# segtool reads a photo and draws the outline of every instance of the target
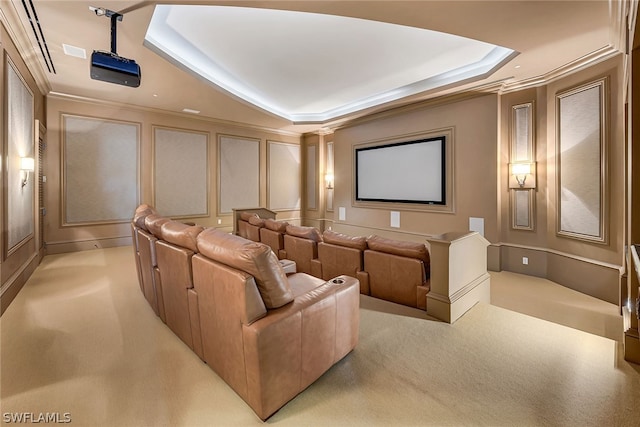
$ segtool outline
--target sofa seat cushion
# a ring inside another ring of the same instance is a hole
[[[414,258],[423,261],[428,278],[429,275],[429,265],[430,259],[428,250],[425,244],[416,242],[403,241],[385,238],[374,235],[367,238],[367,244],[369,249],[409,258]]]
[[[276,256],[269,246],[211,228],[200,233],[197,238],[197,247],[199,252],[213,260],[245,272],[254,277],[265,306],[269,309],[277,308],[291,302],[294,298],[286,276]]]
[[[325,243],[336,244],[334,245],[344,246],[364,251],[367,247],[367,238],[363,236],[351,236],[330,230],[325,230],[323,234],[323,240]]]
[[[288,225],[286,228],[286,233],[292,236],[298,237],[314,241],[315,242],[319,242],[323,241],[322,236],[318,230],[314,227]]]
[[[195,225],[191,226],[178,221],[169,221],[161,225],[161,230],[163,239],[172,244],[189,249],[197,253],[197,236],[203,231],[204,227]]]
[[[288,279],[294,298],[296,298],[302,295],[306,294],[315,289],[325,284],[326,281],[304,273],[296,273],[288,275]]]

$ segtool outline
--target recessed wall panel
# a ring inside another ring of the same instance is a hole
[[[565,236],[603,242],[605,241],[604,219],[605,211],[604,183],[606,178],[605,145],[605,111],[604,107],[605,79],[558,95],[557,99],[558,111],[558,140],[557,144],[558,192],[558,233]]]
[[[155,165],[154,171],[155,193],[155,208],[164,215],[175,217],[186,216],[194,217],[208,215],[208,139],[207,134],[156,127],[154,131],[154,143]]]
[[[23,187],[24,172],[20,171],[21,157],[34,157],[34,100],[33,95],[11,61],[7,59],[6,73],[7,85],[7,102],[5,106],[7,113],[7,176],[7,211],[5,228],[7,232],[6,248],[8,254],[34,233],[34,195],[35,183],[34,172],[30,172],[27,182]]]
[[[259,167],[260,141],[256,139],[220,135],[219,140],[219,192],[218,214],[232,214],[233,209],[258,207],[260,202],[259,193]]]
[[[130,221],[139,201],[138,188],[138,167],[139,127],[137,123],[106,120],[79,116],[63,115],[63,193],[64,225],[90,223],[121,222]]]
[[[301,167],[300,146],[296,144],[289,144],[278,142],[268,141],[268,168],[269,184],[268,188],[269,198],[269,209],[276,210],[299,210],[301,205],[300,200],[300,176]]]

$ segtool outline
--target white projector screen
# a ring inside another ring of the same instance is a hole
[[[445,158],[445,136],[413,141],[374,146],[356,149],[355,156],[356,166],[356,200],[401,203],[415,203],[441,205],[446,205]]]

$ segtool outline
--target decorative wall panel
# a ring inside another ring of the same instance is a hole
[[[64,225],[72,225],[90,223],[123,222],[130,221],[139,201],[138,184],[139,180],[138,161],[140,125],[136,123],[106,120],[102,119],[68,115],[63,115],[63,211]]]
[[[534,136],[534,118],[533,103],[532,102],[512,106],[511,114],[510,163],[535,163]],[[534,219],[535,197],[535,188],[528,189],[512,189],[510,192],[511,208],[511,225],[513,229],[530,230],[534,230],[535,226]]]
[[[605,146],[606,125],[605,114],[605,96],[606,80],[600,80],[557,95],[557,179],[558,215],[557,222],[559,235],[605,243],[606,238],[605,231],[605,200],[606,157]]]
[[[155,207],[164,215],[175,217],[188,217],[208,216],[209,197],[208,184],[208,134],[155,127],[154,132],[154,148],[155,162],[154,166]]]
[[[334,211],[333,203],[334,193],[335,178],[334,157],[334,143],[332,142],[327,143],[326,168],[326,174],[333,176],[333,180],[331,188],[327,188],[326,195],[326,211]],[[327,184],[325,182],[325,187]]]
[[[218,193],[219,197],[218,214],[230,214],[234,209],[259,207],[260,201],[259,193],[260,155],[260,141],[256,139],[219,135],[219,168]]]
[[[301,169],[300,146],[296,144],[290,144],[272,141],[268,141],[268,189],[269,209],[276,210],[299,210],[301,205],[300,200],[300,183]]]
[[[318,146],[314,144],[307,146],[306,165],[306,205],[307,209],[316,210],[318,205],[317,198],[318,193],[317,190],[318,182],[317,161],[318,155],[317,157]]]
[[[7,231],[7,240],[4,247],[8,249],[6,255],[16,249],[34,233],[34,193],[35,185],[34,172],[30,172],[28,182],[23,186],[23,178],[20,166],[22,156],[34,158],[34,97],[28,86],[21,77],[11,60],[7,56],[5,69],[7,78],[6,95],[7,103],[5,107],[7,114],[7,168],[5,177],[7,185],[7,211],[4,217],[7,222],[4,227]]]

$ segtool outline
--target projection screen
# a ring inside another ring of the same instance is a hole
[[[446,205],[445,158],[445,136],[433,138],[360,148],[356,148],[355,152],[356,184],[356,200],[401,203],[415,203],[437,205]]]

